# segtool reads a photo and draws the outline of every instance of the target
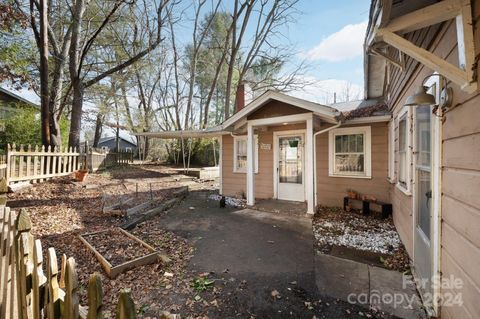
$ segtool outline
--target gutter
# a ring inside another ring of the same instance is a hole
[[[340,127],[343,123],[340,121],[335,124],[335,125],[317,132],[313,134],[313,152],[314,156],[315,156],[313,165],[314,169],[314,179],[313,177],[314,183],[314,207],[318,206],[317,205],[317,181],[316,183],[317,177],[317,162],[316,143],[316,139],[317,135],[323,134],[330,131],[331,130]]]

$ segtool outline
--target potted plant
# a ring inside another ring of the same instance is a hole
[[[79,182],[84,182],[85,179],[88,174],[88,171],[84,169],[81,169],[75,172],[75,179]]]
[[[357,198],[357,194],[354,190],[350,189],[347,189],[347,196],[352,199],[356,199]]]

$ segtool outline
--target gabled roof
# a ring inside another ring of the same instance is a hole
[[[310,111],[326,122],[335,123],[339,121],[345,121],[349,123],[357,123],[381,122],[388,121],[391,115],[388,110],[384,111],[384,104],[377,100],[361,100],[335,104],[331,106],[323,105],[287,95],[283,93],[272,91],[268,91],[254,100],[221,124],[207,129],[197,130],[169,131],[132,133],[137,136],[163,138],[185,138],[214,137],[229,134],[233,131],[232,126],[241,121],[254,112],[271,101],[278,101]],[[341,112],[333,106],[339,106],[341,111],[350,111],[349,113]]]
[[[272,91],[268,91],[263,94],[251,102],[238,112],[228,119],[222,124],[223,129],[226,129],[258,109],[269,102],[274,100],[295,106],[312,112],[327,121],[335,122],[335,116],[339,115],[338,111],[332,107],[312,102],[302,99],[290,96],[280,92]]]
[[[114,140],[117,138],[114,136],[108,136],[106,137],[101,137],[99,140],[99,144],[102,143],[112,140]],[[119,139],[124,141],[132,145],[136,146],[136,143],[133,141],[127,139],[121,136],[120,135]],[[93,145],[93,141],[88,142]]]
[[[391,115],[386,104],[382,103],[378,103],[376,104],[372,104],[358,107],[354,109],[351,109],[347,111],[343,111],[336,119],[343,122],[351,121],[357,119],[364,118],[362,119],[376,117],[378,121],[385,120],[386,118],[387,122],[390,119]]]
[[[382,99],[364,99],[360,100],[355,100],[353,101],[341,102],[328,105],[336,109],[341,112],[345,112],[350,111],[355,109],[368,107],[374,105],[380,104],[382,103]]]
[[[20,102],[27,104],[35,108],[39,108],[41,106],[37,104],[24,98],[17,94],[9,90],[0,87],[0,92],[5,94],[19,101]]]

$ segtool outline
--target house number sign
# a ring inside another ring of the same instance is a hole
[[[261,143],[260,144],[260,149],[265,150],[270,150],[271,148],[271,144]]]

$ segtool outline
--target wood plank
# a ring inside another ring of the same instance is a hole
[[[471,279],[474,284],[478,287],[480,287],[480,272],[478,272],[478,265],[480,265],[480,249],[472,244],[472,243],[448,224],[444,222],[442,229],[442,248],[459,264],[461,268]]]
[[[450,307],[441,307],[444,308],[449,308],[455,316],[454,317],[455,319],[462,318],[479,318],[480,314],[480,307],[478,307],[478,297],[480,294],[480,287],[474,283],[468,273],[466,273],[462,267],[465,263],[465,260],[459,260],[448,251],[442,248],[442,260],[441,258],[442,266],[442,272],[443,278],[450,278],[452,275],[456,280],[460,279],[462,282],[460,289],[443,289],[443,294],[453,293],[454,295],[461,294],[462,305],[453,305]],[[469,256],[467,260],[470,261]]]
[[[395,47],[423,64],[432,70],[436,71],[461,86],[469,84],[469,80],[465,71],[437,56],[429,51],[417,46],[404,38],[394,33],[384,29],[379,29],[377,33],[383,40],[385,42]]]
[[[459,233],[469,240],[470,242],[478,248],[480,248],[480,211],[457,200],[446,195],[442,196],[442,216],[443,222],[448,224]]]
[[[402,34],[407,33],[427,27],[448,20],[455,18],[455,17],[460,14],[461,5],[459,0],[445,0],[440,2],[417,10],[398,17],[390,21],[385,28],[392,32],[398,32]]]

